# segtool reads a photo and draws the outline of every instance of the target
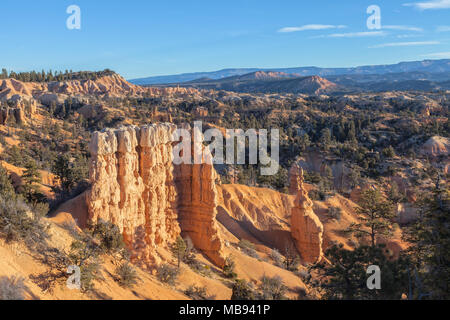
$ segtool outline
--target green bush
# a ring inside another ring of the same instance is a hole
[[[244,280],[238,279],[234,282],[232,289],[232,293],[231,300],[255,300],[255,296],[253,291],[248,282]]]
[[[231,279],[233,279],[237,277],[237,275],[234,271],[235,267],[235,263],[231,256],[230,256],[226,258],[225,261],[223,268],[223,272],[225,277]]]
[[[136,271],[128,262],[124,262],[116,268],[115,272],[118,280],[118,282],[122,287],[131,288],[135,285],[136,285],[139,279],[139,278]]]
[[[118,227],[110,222],[100,221],[92,227],[92,236],[100,240],[100,246],[103,253],[111,254],[116,253],[120,251],[125,248],[125,243],[124,245],[123,237]]]
[[[32,246],[38,243],[45,242],[48,237],[47,231],[47,227],[43,225],[40,221],[32,217],[32,213],[26,204],[21,199],[5,199],[0,196],[0,236],[4,238],[8,242],[24,240],[28,246]]]

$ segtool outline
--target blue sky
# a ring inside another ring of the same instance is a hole
[[[128,78],[201,71],[211,71],[224,68],[247,67],[262,67],[266,68],[303,66],[340,67],[374,64],[385,64],[403,61],[444,58],[450,58],[450,0],[338,0],[315,0],[271,1],[261,0],[219,1],[215,0],[165,1],[139,0],[120,1],[110,0],[44,0],[38,1],[2,0],[0,27],[0,66],[19,71],[50,69],[96,70],[111,68]],[[81,30],[70,30],[66,28],[67,6],[75,4],[81,8]],[[366,22],[369,16],[366,11],[370,5],[378,5],[381,10],[381,30],[368,30]]]

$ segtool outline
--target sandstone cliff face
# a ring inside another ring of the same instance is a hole
[[[189,236],[197,248],[202,251],[219,266],[223,265],[222,244],[217,234],[216,219],[216,205],[215,172],[211,164],[174,166],[173,157],[172,136],[177,128],[171,124],[160,124],[141,127],[123,127],[117,130],[106,130],[94,133],[90,146],[91,153],[90,176],[92,187],[86,196],[90,220],[95,223],[101,219],[112,222],[118,226],[123,234],[126,243],[132,251],[133,261],[148,264],[159,264],[160,260],[156,248],[167,248],[181,232],[183,237]]]
[[[292,174],[291,177],[298,176],[298,180],[294,182],[296,187],[299,187],[292,211],[291,220],[291,234],[295,241],[298,250],[304,263],[314,263],[318,262],[322,259],[323,255],[322,245],[323,241],[323,235],[324,229],[322,224],[318,217],[313,210],[313,203],[309,197],[303,183],[303,171],[301,168],[294,166],[292,170],[299,169],[299,174],[297,175]]]

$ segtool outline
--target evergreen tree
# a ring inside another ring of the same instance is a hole
[[[416,223],[409,227],[405,236],[406,240],[413,244],[409,247],[409,252],[414,265],[414,274],[416,279],[414,287],[412,291],[413,297],[409,298],[421,298],[425,296],[429,296],[433,299],[450,299],[450,193],[448,187],[442,186],[439,180],[431,195],[420,200],[419,203],[419,218]]]
[[[352,223],[346,232],[353,233],[359,237],[369,236],[371,241],[371,246],[375,248],[377,236],[391,237],[392,233],[392,225],[389,219],[393,219],[395,216],[393,204],[389,200],[384,200],[382,194],[377,190],[370,190],[370,189],[363,192],[360,200],[358,203],[360,207],[356,209],[358,215],[362,223]]]
[[[2,196],[5,198],[9,199],[15,195],[14,187],[13,186],[11,182],[8,174],[6,170],[0,164],[0,196]]]
[[[27,162],[25,167],[25,171],[22,177],[24,182],[23,189],[23,193],[28,202],[35,204],[42,200],[43,196],[41,192],[40,187],[36,184],[41,181],[41,175],[38,169],[36,162],[32,160]]]
[[[178,270],[180,267],[181,261],[182,261],[184,256],[186,252],[187,247],[185,242],[183,238],[180,236],[178,236],[175,243],[172,248],[172,252],[176,255],[178,264]]]
[[[362,300],[383,299],[401,299],[403,293],[408,292],[408,267],[409,261],[403,257],[396,260],[389,260],[386,256],[382,246],[361,246],[352,251],[344,249],[342,245],[332,247],[324,253],[330,263],[321,262],[311,267],[311,272],[316,272],[313,279],[311,276],[307,281],[321,293],[324,299]],[[367,281],[369,277],[366,270],[372,265],[380,267],[381,289],[370,290],[367,285]]]

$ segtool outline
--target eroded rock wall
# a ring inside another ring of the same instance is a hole
[[[159,263],[160,259],[156,248],[167,248],[181,232],[184,237],[189,236],[196,248],[202,251],[219,266],[223,265],[222,243],[218,236],[216,221],[217,192],[215,188],[216,172],[211,164],[174,166],[173,161],[173,146],[172,137],[177,127],[171,124],[160,124],[140,127],[123,127],[117,130],[106,130],[94,133],[90,146],[91,155],[90,176],[92,187],[87,196],[87,201],[90,221],[95,223],[100,220],[111,221],[119,227],[130,250],[131,248],[133,261],[145,263]]]
[[[304,186],[303,170],[298,166],[294,165],[291,169],[290,181],[291,185],[291,190],[294,191],[297,187],[296,198],[291,213],[291,234],[295,242],[297,249],[301,256],[303,263],[310,264],[318,262],[322,259],[323,255],[322,245],[323,243],[323,234],[324,230],[323,225],[318,217],[313,210],[313,201],[309,198],[308,193]]]

